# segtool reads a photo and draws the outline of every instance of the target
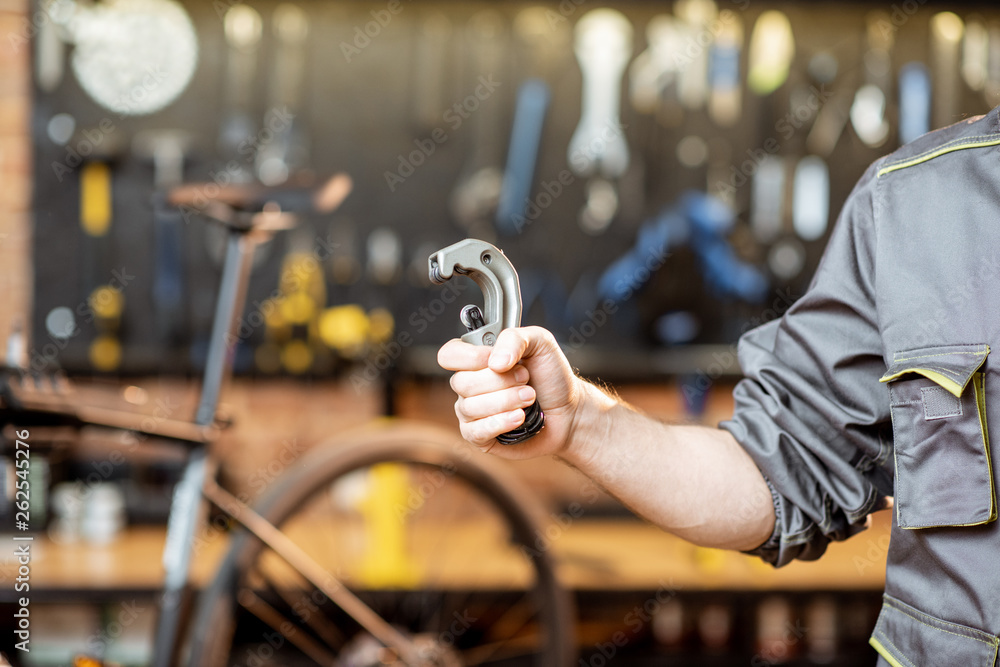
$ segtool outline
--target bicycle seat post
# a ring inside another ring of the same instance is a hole
[[[230,371],[236,347],[240,339],[238,334],[239,322],[243,311],[255,247],[263,240],[260,236],[267,233],[259,230],[247,230],[227,225],[227,245],[218,297],[203,376],[202,389],[194,422],[200,425],[211,425],[215,419],[220,392]]]

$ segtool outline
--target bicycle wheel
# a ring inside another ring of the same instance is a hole
[[[558,583],[550,554],[537,546],[545,528],[524,487],[490,460],[473,456],[467,445],[453,446],[454,437],[425,425],[399,423],[337,440],[308,454],[261,499],[255,508],[373,610],[433,657],[426,664],[568,667],[576,662],[571,597]],[[202,595],[194,618],[188,662],[196,666],[325,664],[358,667],[402,664],[368,632],[250,534],[239,529],[213,584]]]

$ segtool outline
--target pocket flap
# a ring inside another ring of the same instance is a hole
[[[915,373],[926,377],[945,389],[956,397],[960,397],[975,372],[981,367],[990,351],[989,345],[955,345],[923,348],[895,353],[892,364],[879,381],[884,383],[894,380],[908,373]]]

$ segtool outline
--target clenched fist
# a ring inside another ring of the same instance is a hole
[[[477,346],[454,339],[443,345],[438,354],[438,362],[444,368],[455,372],[451,379],[451,386],[458,395],[455,406],[463,438],[481,449],[511,459],[528,458],[548,454],[561,454],[571,440],[578,411],[586,391],[582,380],[576,377],[565,356],[550,332],[541,327],[508,328],[500,333],[493,347]],[[507,446],[498,444],[496,436],[522,425],[525,415],[524,410],[537,399],[545,417],[545,425],[541,432],[523,443]]]

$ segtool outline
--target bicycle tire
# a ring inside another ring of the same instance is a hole
[[[473,456],[466,443],[455,445],[456,437],[442,430],[419,423],[396,422],[390,425],[364,429],[315,448],[292,466],[255,505],[255,510],[279,529],[310,499],[354,472],[384,463],[397,463],[447,471],[457,481],[477,491],[494,506],[508,526],[510,539],[519,546],[529,546],[520,551],[530,563],[535,575],[531,596],[539,602],[538,623],[543,627],[544,639],[531,664],[548,667],[569,667],[575,663],[574,613],[570,594],[559,583],[549,550],[533,548],[546,523],[530,493],[521,482],[491,459]],[[234,633],[240,587],[265,551],[263,544],[243,529],[237,529],[216,577],[200,597],[191,628],[187,664],[200,667],[220,667],[229,663],[230,644]]]

